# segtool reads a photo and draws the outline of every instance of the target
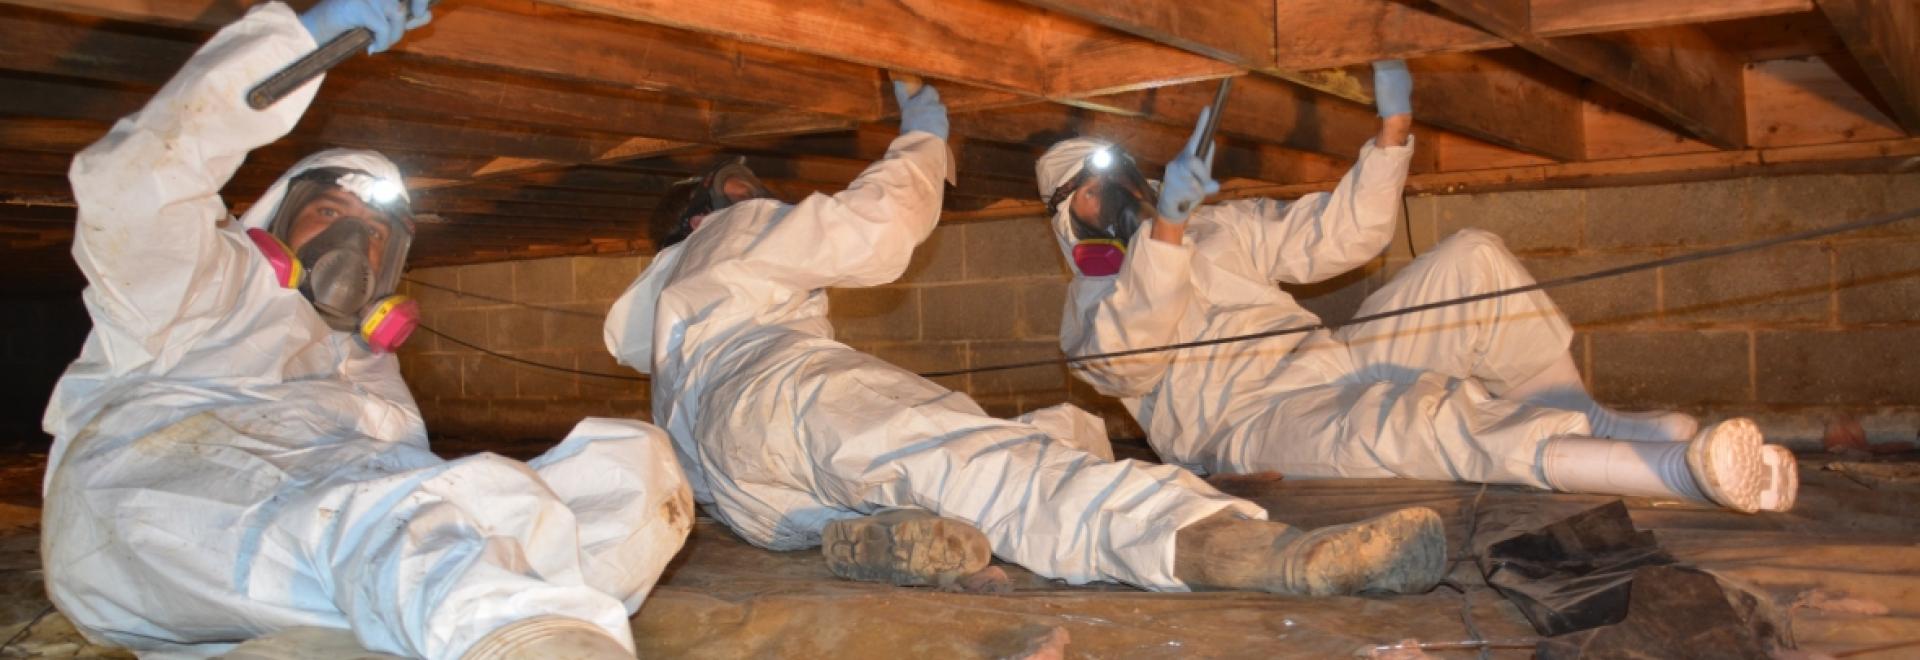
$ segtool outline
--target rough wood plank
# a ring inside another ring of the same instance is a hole
[[[1435,55],[1410,61],[1408,66],[1416,81],[1413,100],[1415,116],[1439,126],[1492,143],[1560,160],[1577,160],[1585,156],[1580,78],[1512,49],[1479,53],[1455,53]]]
[[[1402,59],[1440,53],[1482,50],[1506,47],[1512,43],[1471,23],[1434,10],[1430,3],[1405,0],[1276,0],[1277,53],[1270,67],[1283,71],[1298,71],[1369,63],[1380,59]]]
[[[1619,33],[1545,39],[1529,31],[1526,0],[1435,0],[1440,5],[1570,71],[1607,86],[1671,119],[1678,125],[1712,144],[1725,148],[1744,148],[1746,141],[1745,100],[1741,58],[1720,49],[1706,33],[1693,26],[1673,26]]]
[[[1037,49],[1037,31],[1046,25],[1037,12],[1019,6],[980,0],[875,0],[854,4],[815,0],[734,0],[723,2],[675,2],[668,0],[549,0],[554,4],[588,12],[679,28],[847,61],[985,86],[1037,94],[1044,88],[1043,72],[1030,64]]]
[[[1372,111],[1361,105],[1328,98],[1302,87],[1263,76],[1243,76],[1237,79],[1217,129],[1224,134],[1271,142],[1287,147],[1342,158],[1352,158],[1360,146],[1379,131],[1379,120]],[[1201,110],[1210,104],[1219,83],[1206,82],[1083,99],[1072,105],[1137,116],[1176,126],[1192,127]]]
[[[1584,104],[1583,117],[1586,139],[1586,160],[1603,160],[1673,154],[1713,151],[1715,147],[1672,128],[1667,121],[1641,106],[1603,87],[1590,89]]]
[[[1044,63],[1048,76],[1046,91],[1047,97],[1058,100],[1075,99],[1214,79],[1243,73],[1240,66],[1101,27],[1060,17],[1045,17],[1053,27],[1044,34],[1038,58]]]
[[[1873,85],[1890,107],[1895,119],[1911,134],[1920,133],[1920,0],[1818,0],[1819,7],[1827,17]]]
[[[1672,25],[1698,23],[1807,12],[1814,9],[1813,0],[1714,0],[1710,1],[1660,0],[1531,0],[1530,22],[1532,31],[1537,35],[1551,37]]]
[[[1026,3],[1185,50],[1250,68],[1264,66],[1272,61],[1275,38],[1274,2],[1186,2],[1163,0],[1021,0]]]
[[[1756,63],[1747,69],[1748,110],[1750,118],[1750,142],[1756,147],[1768,147],[1901,138],[1905,133],[1821,59],[1810,58]]]

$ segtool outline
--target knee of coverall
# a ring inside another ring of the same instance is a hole
[[[1504,244],[1504,240],[1494,233],[1475,228],[1466,228],[1458,231],[1439,242],[1428,254],[1436,263],[1463,268],[1469,268],[1477,272],[1485,272],[1490,265],[1496,273],[1521,268],[1517,260]]]

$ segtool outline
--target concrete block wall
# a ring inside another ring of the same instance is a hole
[[[1572,349],[1598,397],[1625,407],[1677,406],[1706,416],[1755,415],[1781,440],[1816,442],[1829,415],[1858,415],[1872,440],[1913,440],[1920,417],[1920,248],[1920,220],[1865,234],[1783,245],[1763,252],[1589,283],[1551,293],[1580,330]],[[1311,309],[1331,320],[1346,319],[1367,295],[1439,239],[1470,226],[1498,234],[1538,278],[1547,279],[1839,222],[1886,210],[1920,206],[1920,174],[1775,177],[1630,187],[1409,197],[1393,245],[1370,265],[1327,282],[1291,289]],[[911,370],[928,371],[1058,356],[1058,326],[1068,275],[1046,222],[1041,217],[942,225],[918,251],[904,278],[884,287],[830,292],[833,318],[840,340]],[[402,359],[436,433],[557,435],[586,413],[646,416],[644,388],[631,383],[539,372],[423,336]],[[455,336],[534,360],[611,373],[630,373],[604,356],[597,319],[412,288],[428,304],[427,323]],[[635,257],[575,257],[423,270],[413,274],[424,282],[592,315],[600,315],[645,263]],[[943,385],[971,393],[991,414],[1010,415],[1068,400],[1105,416],[1115,437],[1139,437],[1142,433],[1116,401],[1099,396],[1056,366],[943,378]]]

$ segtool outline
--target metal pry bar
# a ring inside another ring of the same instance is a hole
[[[1201,128],[1200,139],[1196,147],[1196,156],[1203,162],[1207,160],[1213,147],[1214,135],[1230,91],[1234,77],[1227,77],[1222,80],[1210,107],[1207,121]],[[1192,203],[1183,201],[1179,210],[1183,214],[1191,211]]]
[[[351,30],[337,36],[306,55],[257,84],[248,91],[246,98],[249,107],[255,110],[265,110],[309,82],[358,53],[365,52],[373,41],[373,33],[365,27]],[[438,4],[438,0],[431,0],[429,8]]]

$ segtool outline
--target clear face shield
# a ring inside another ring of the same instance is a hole
[[[339,168],[322,168],[305,172],[291,180],[286,194],[269,227],[269,233],[291,247],[306,273],[297,287],[333,330],[360,333],[372,308],[393,295],[405,264],[414,228],[402,185],[355,170]]]
[[[1156,202],[1156,193],[1130,155],[1116,146],[1109,146],[1090,153],[1079,173],[1055,190],[1048,203],[1048,215],[1056,215],[1063,204],[1068,206],[1075,243],[1073,253],[1075,264],[1082,274],[1091,277],[1104,277],[1116,274],[1123,263],[1126,246]]]

